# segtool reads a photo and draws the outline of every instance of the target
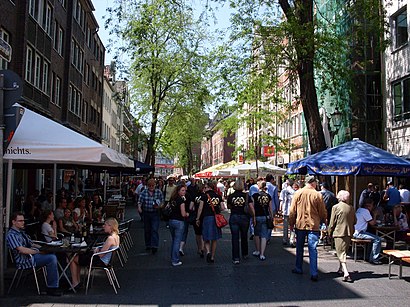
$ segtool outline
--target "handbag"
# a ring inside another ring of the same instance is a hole
[[[222,214],[218,213],[215,212],[214,206],[211,201],[209,194],[207,194],[208,198],[208,201],[210,205],[212,210],[214,213],[216,225],[218,228],[222,228],[228,225],[228,222]]]
[[[265,212],[267,228],[270,229],[274,229],[274,223],[273,219],[270,215],[268,211],[267,213],[266,206],[263,206],[264,212]]]
[[[169,218],[171,216],[173,208],[173,202],[169,201],[171,202],[168,202],[164,208],[162,209],[162,213],[165,217]]]

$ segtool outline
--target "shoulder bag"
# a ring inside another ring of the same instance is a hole
[[[267,228],[270,229],[274,229],[274,223],[273,219],[269,213],[269,209],[268,211],[265,205],[263,205],[264,212],[265,212]]]
[[[166,217],[169,218],[171,215],[172,213],[174,205],[175,207],[175,202],[173,201],[169,201],[162,210],[162,214]]]
[[[213,205],[210,197],[208,193],[207,195],[209,204],[210,205],[212,210],[214,213],[216,225],[218,228],[222,228],[228,225],[228,222],[222,214],[218,213],[215,212],[214,205]]]

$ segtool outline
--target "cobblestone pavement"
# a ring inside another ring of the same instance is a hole
[[[393,266],[394,279],[388,280],[388,264],[376,266],[360,261],[348,260],[348,267],[354,280],[352,284],[344,283],[337,274],[338,262],[331,248],[319,246],[319,282],[310,281],[307,262],[304,266],[305,275],[296,275],[291,273],[295,260],[293,248],[283,248],[279,231],[274,233],[266,253],[266,262],[251,256],[239,265],[233,265],[231,261],[231,247],[229,227],[223,228],[223,237],[218,243],[215,264],[208,264],[196,254],[194,235],[191,227],[182,266],[172,267],[170,263],[170,234],[163,221],[160,228],[160,245],[158,253],[153,255],[144,251],[143,228],[141,221],[135,221],[132,226],[132,232],[135,244],[129,253],[129,259],[123,269],[118,264],[116,270],[121,286],[116,296],[104,275],[96,275],[93,287],[86,296],[83,290],[76,294],[65,294],[61,297],[37,296],[31,279],[17,291],[0,299],[0,306],[41,306],[45,307],[70,306],[244,306],[404,306],[410,305],[410,266],[403,267],[403,279],[397,279],[398,265]],[[138,219],[134,208],[128,206],[126,216]],[[9,269],[5,285],[8,286],[14,270]],[[253,241],[249,241],[251,253],[253,249]],[[304,261],[308,262],[307,248]]]

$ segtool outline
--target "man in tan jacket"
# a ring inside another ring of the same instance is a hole
[[[316,190],[318,182],[314,176],[306,176],[305,180],[306,186],[302,189],[298,190],[294,195],[292,201],[289,218],[289,223],[291,228],[295,228],[297,240],[296,249],[296,261],[295,268],[291,271],[296,274],[302,274],[303,256],[305,239],[308,237],[308,242],[310,269],[311,281],[318,281],[317,254],[317,246],[320,234],[320,223],[326,221],[327,215],[327,211],[321,194]]]

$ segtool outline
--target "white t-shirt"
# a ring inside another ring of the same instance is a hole
[[[410,202],[410,191],[406,189],[400,189],[399,191],[402,203],[403,202]]]
[[[370,222],[373,218],[370,213],[368,209],[364,208],[359,208],[356,212],[356,216],[357,222],[355,225],[355,233],[358,233],[367,230],[368,222]]]
[[[45,235],[45,239],[47,242],[51,242],[52,241],[52,237],[50,237],[50,233],[54,231],[51,225],[51,224],[44,222],[42,225],[42,234]]]

